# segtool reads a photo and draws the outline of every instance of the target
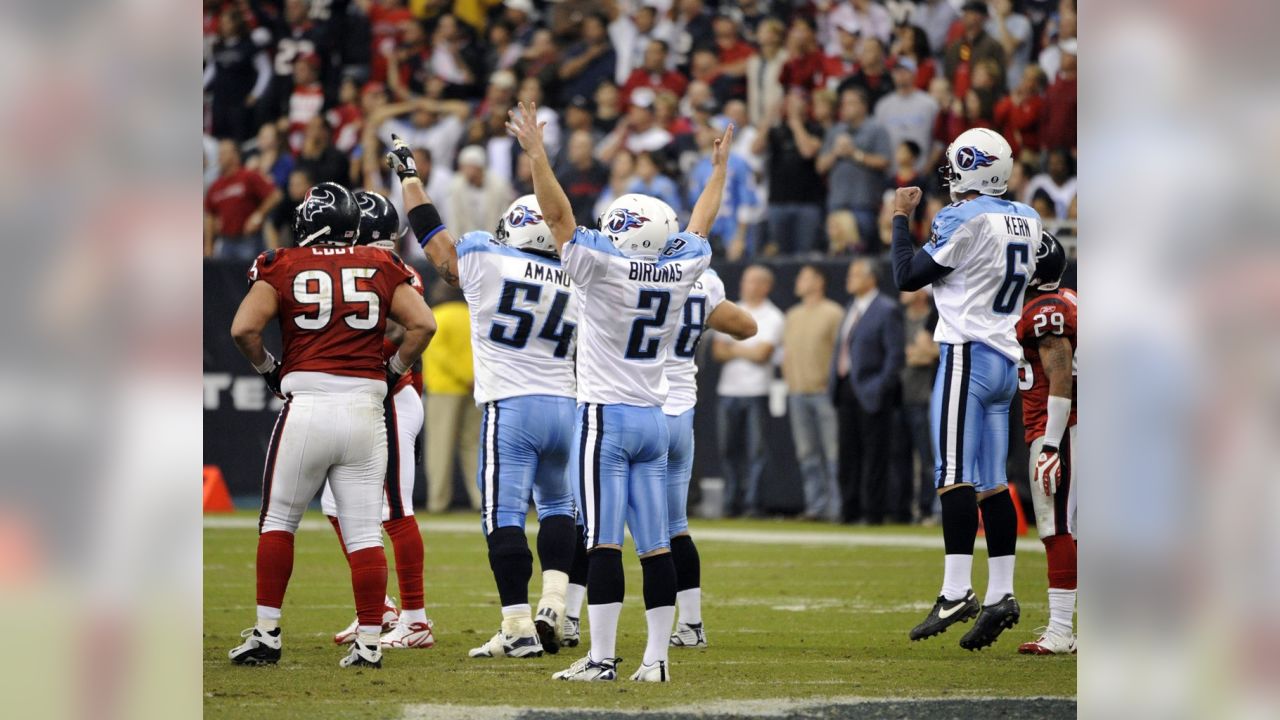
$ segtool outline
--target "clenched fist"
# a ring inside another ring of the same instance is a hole
[[[895,195],[895,214],[902,214],[910,217],[914,212],[922,197],[922,190],[918,187],[897,188]]]

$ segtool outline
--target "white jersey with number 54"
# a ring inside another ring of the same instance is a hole
[[[952,271],[932,284],[934,300],[939,314],[934,340],[943,343],[982,342],[1015,362],[1022,356],[1015,329],[1020,315],[1026,284],[1035,267],[1036,245],[1041,238],[1042,224],[1039,214],[1027,205],[989,196],[982,196],[948,205],[938,213],[932,225],[932,239],[924,247],[936,263]]]

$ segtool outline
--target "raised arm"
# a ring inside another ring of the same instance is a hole
[[[731,301],[726,300],[719,303],[708,317],[707,322],[712,329],[725,334],[739,341],[748,339],[757,333],[758,328],[754,317]]]
[[[911,237],[909,227],[909,217],[914,211],[922,196],[922,191],[919,187],[897,188],[895,196],[895,212],[893,217],[892,250],[893,273],[895,282],[899,290],[910,291],[918,290],[946,275],[951,269],[936,263],[930,255],[923,250],[917,251]]]
[[[536,116],[536,104],[520,102],[517,110],[508,111],[509,119],[506,125],[507,131],[516,138],[530,160],[534,192],[547,225],[559,251],[572,239],[576,226],[571,204],[563,189],[555,177],[542,138],[543,123],[538,122]]]
[[[734,126],[729,124],[722,138],[715,140],[712,155],[712,173],[706,185],[703,189],[693,208],[686,231],[704,238],[708,236],[718,214],[726,185],[728,159],[733,138]]]
[[[386,164],[400,177],[404,204],[410,225],[421,247],[441,278],[450,285],[459,286],[459,281],[457,252],[454,240],[442,221],[440,213],[427,194],[423,183],[417,171],[411,148],[397,136],[392,134],[393,148],[385,156]]]

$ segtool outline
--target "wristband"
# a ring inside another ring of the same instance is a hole
[[[434,204],[426,203],[408,210],[408,217],[410,226],[418,240],[419,244],[424,248],[431,237],[444,228],[440,214]]]
[[[266,351],[266,358],[262,364],[258,365],[253,365],[255,371],[259,374],[265,374],[271,371],[275,367],[276,359],[269,351]]]
[[[391,358],[388,361],[388,367],[393,374],[399,377],[409,370],[409,366],[401,359],[398,352],[392,354]]]
[[[1057,447],[1060,443],[1067,426],[1073,401],[1069,398],[1050,395],[1048,399],[1047,410],[1047,418],[1045,434],[1045,444]]]

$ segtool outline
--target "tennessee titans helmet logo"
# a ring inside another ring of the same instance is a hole
[[[307,194],[302,210],[302,216],[305,221],[310,222],[318,212],[328,209],[336,209],[337,198],[332,192],[326,189],[322,190],[311,189],[313,190]]]
[[[610,233],[619,234],[631,229],[640,227],[649,222],[650,218],[638,214],[630,210],[623,208],[617,208],[609,215],[604,224],[604,229]]]
[[[524,205],[515,205],[507,217],[506,225],[513,228],[538,224],[544,220],[543,216],[539,213]]]
[[[969,171],[979,168],[991,166],[996,162],[997,158],[984,152],[976,147],[967,146],[959,149],[956,153],[956,165],[960,170]]]

